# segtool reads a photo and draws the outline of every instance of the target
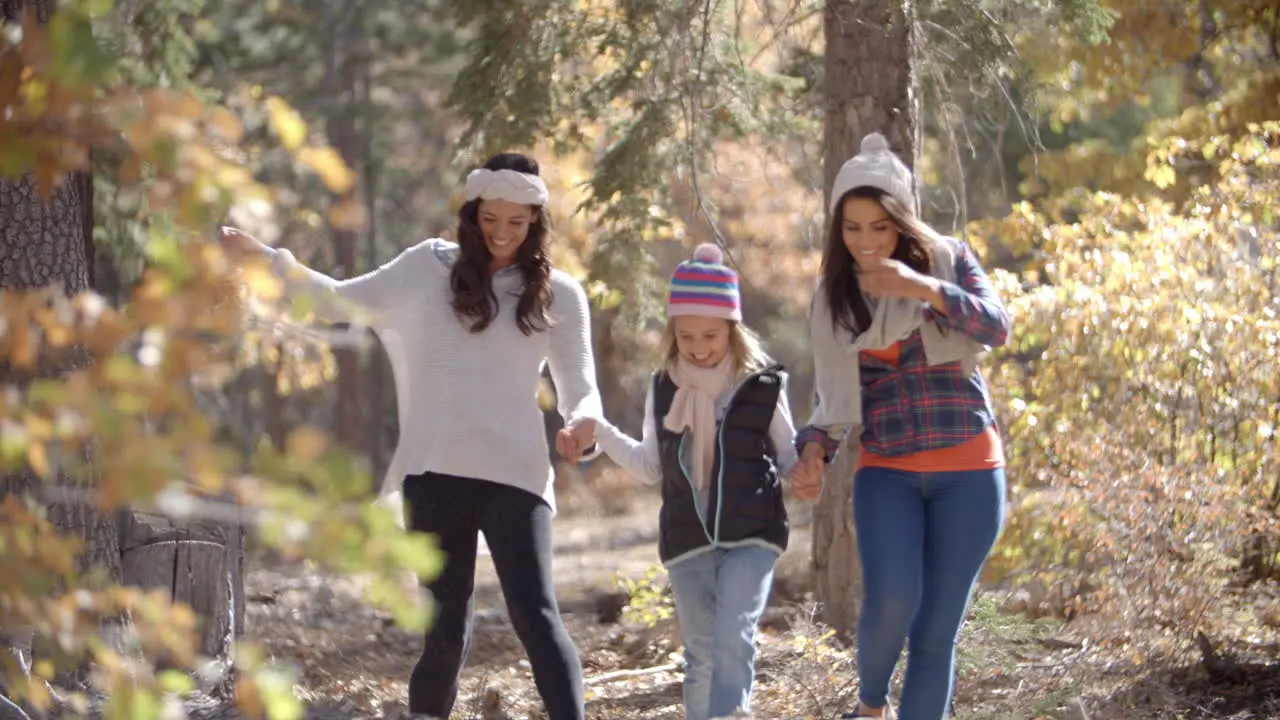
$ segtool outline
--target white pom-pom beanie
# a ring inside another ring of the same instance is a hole
[[[886,138],[879,133],[871,133],[863,138],[859,152],[843,164],[833,184],[828,208],[830,216],[834,217],[838,204],[846,193],[858,187],[872,187],[880,189],[892,196],[910,210],[915,210],[912,173],[891,149]]]
[[[689,315],[721,318],[734,321],[742,321],[741,304],[738,277],[735,271],[723,264],[723,254],[718,246],[705,242],[696,248],[691,260],[680,263],[672,275],[668,301],[668,317]]]

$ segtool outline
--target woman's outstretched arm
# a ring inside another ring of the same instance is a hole
[[[235,228],[223,227],[218,241],[233,256],[246,257],[259,256],[265,258],[277,272],[285,283],[289,295],[311,294],[317,314],[326,321],[343,322],[351,320],[363,311],[375,317],[386,313],[397,301],[411,272],[412,263],[406,262],[417,248],[410,248],[377,269],[353,278],[339,280],[305,266],[296,259],[289,250],[271,247]]]

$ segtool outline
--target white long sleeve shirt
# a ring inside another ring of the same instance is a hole
[[[608,422],[600,422],[597,427],[597,441],[601,449],[625,470],[644,481],[655,484],[661,482],[661,461],[658,440],[658,419],[654,415],[653,383],[650,381],[646,399],[641,441],[637,441]],[[785,387],[780,391],[778,403],[769,425],[769,435],[776,452],[779,474],[785,478],[799,461],[794,444],[796,433]],[[717,420],[723,418],[736,387],[731,385],[717,399]]]
[[[292,293],[314,291],[316,313],[328,321],[365,321],[380,336],[393,370],[401,435],[381,487],[386,500],[398,499],[405,475],[431,472],[487,480],[520,488],[543,498],[555,511],[554,479],[537,392],[542,368],[549,365],[561,415],[569,426],[585,418],[599,419],[603,417],[591,348],[589,305],[581,284],[567,273],[552,269],[550,280],[553,297],[549,314],[554,324],[549,330],[523,335],[515,323],[515,307],[524,282],[517,268],[500,269],[492,278],[499,311],[489,328],[474,334],[458,320],[451,306],[450,272],[458,251],[455,243],[433,238],[408,249],[380,268],[355,278],[340,281],[300,265],[289,251],[264,247]]]

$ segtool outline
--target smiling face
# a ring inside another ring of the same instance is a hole
[[[842,206],[843,223],[841,230],[843,242],[856,263],[860,258],[871,257],[886,259],[893,255],[899,241],[899,231],[896,223],[877,200],[865,197],[852,196],[844,199]]]
[[[711,368],[716,366],[729,354],[731,322],[725,319],[690,315],[672,318],[676,347],[682,358],[697,367]]]
[[[492,256],[491,271],[495,271],[514,263],[520,248],[528,236],[530,227],[537,219],[537,210],[529,205],[513,203],[502,199],[481,200],[478,207],[478,222],[486,247]]]

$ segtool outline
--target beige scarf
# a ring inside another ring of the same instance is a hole
[[[692,430],[692,480],[700,495],[705,496],[714,459],[716,440],[716,402],[729,386],[733,378],[735,362],[730,353],[714,368],[698,368],[680,357],[669,375],[677,388],[670,408],[664,420],[665,428],[678,434],[688,428]]]

